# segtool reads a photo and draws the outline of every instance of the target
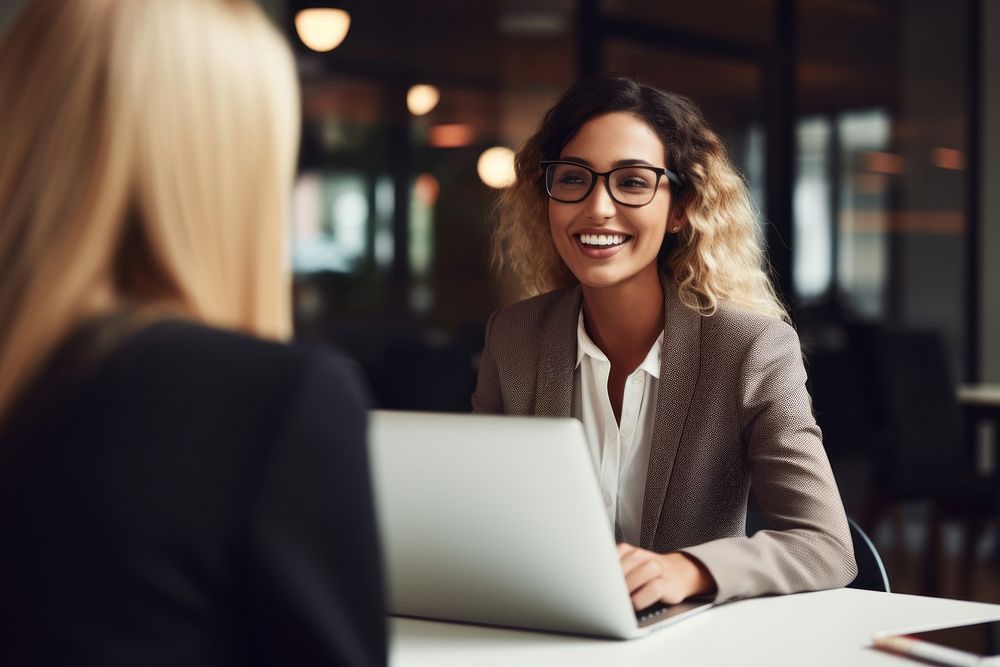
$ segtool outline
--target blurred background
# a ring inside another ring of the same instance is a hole
[[[1000,181],[1000,0],[480,0],[402,0],[336,1],[258,0],[289,38],[296,53],[303,87],[303,140],[289,228],[297,337],[340,347],[359,360],[380,408],[469,411],[485,320],[496,307],[522,297],[516,280],[491,274],[488,243],[496,196],[512,176],[512,152],[531,134],[545,109],[577,78],[601,71],[621,73],[693,97],[722,136],[753,192],[781,295],[790,305],[805,348],[816,414],[850,514],[866,527],[884,554],[894,590],[1000,602],[1000,561],[996,453],[1000,398],[1000,189],[990,186]],[[0,36],[23,1],[0,0]]]

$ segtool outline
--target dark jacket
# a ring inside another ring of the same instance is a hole
[[[369,665],[387,662],[384,599],[366,447],[366,401],[346,363],[330,353],[274,343],[174,320],[151,324],[93,360],[91,334],[78,333],[64,346],[16,408],[0,436],[0,665]]]

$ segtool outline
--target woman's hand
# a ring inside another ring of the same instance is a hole
[[[634,609],[641,610],[657,602],[674,604],[694,595],[716,591],[716,584],[708,570],[698,561],[680,552],[658,554],[624,543],[617,544],[621,564]]]

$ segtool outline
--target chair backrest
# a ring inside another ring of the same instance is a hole
[[[964,430],[954,382],[948,364],[944,342],[938,333],[926,330],[887,327],[879,333],[873,380],[879,387],[885,430],[882,446],[874,452],[875,472],[885,491],[898,497],[925,496],[927,488],[945,479],[956,478],[973,471],[973,461],[964,447]]]
[[[848,517],[850,529],[858,571],[856,578],[846,587],[858,589],[886,592],[890,592],[890,586],[887,574],[881,557],[872,541],[860,526],[852,519]]]
[[[891,592],[888,577],[881,557],[877,549],[866,533],[852,518],[847,517],[858,571],[856,578],[846,586],[851,588],[884,592]],[[747,518],[747,535],[751,535],[759,530],[767,528],[761,512],[757,511],[750,511]]]

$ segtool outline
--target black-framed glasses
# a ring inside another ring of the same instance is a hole
[[[564,203],[576,203],[585,200],[591,193],[599,177],[603,175],[608,194],[616,202],[624,206],[639,207],[649,204],[655,196],[661,177],[666,176],[669,181],[680,187],[681,181],[676,173],[666,168],[643,165],[633,165],[618,167],[605,172],[597,172],[585,165],[573,161],[549,160],[540,163],[545,175],[545,185],[548,196],[556,201]]]

